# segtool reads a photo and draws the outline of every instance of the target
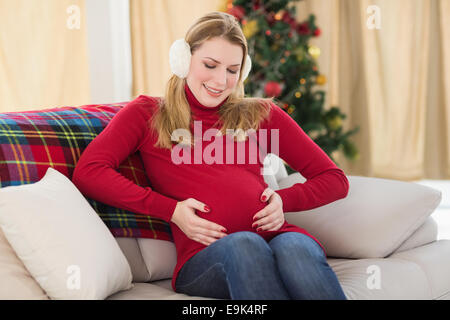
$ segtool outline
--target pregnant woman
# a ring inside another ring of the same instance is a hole
[[[283,213],[312,209],[346,197],[349,185],[346,176],[306,134],[295,121],[270,99],[244,97],[244,82],[251,68],[246,39],[238,23],[233,16],[222,12],[212,12],[198,19],[189,29],[184,39],[176,40],[170,49],[170,63],[173,74],[168,81],[164,98],[140,95],[118,112],[103,131],[90,143],[81,156],[73,175],[73,182],[84,195],[107,204],[168,221],[171,228],[177,252],[177,261],[172,280],[173,291],[191,295],[227,299],[346,299],[334,272],[327,263],[325,252],[319,241],[303,229],[285,221]],[[308,180],[274,192],[263,179],[263,157],[267,151],[276,154]],[[115,171],[129,155],[138,151],[142,159],[152,187],[140,187]],[[253,161],[256,152],[260,154],[258,161]]]

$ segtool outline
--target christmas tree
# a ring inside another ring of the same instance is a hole
[[[358,131],[359,127],[345,133],[342,127],[343,121],[346,117],[336,105],[326,110],[324,108],[325,92],[319,88],[326,83],[326,76],[318,72],[317,59],[320,54],[320,49],[308,43],[311,38],[320,36],[321,30],[315,23],[315,16],[311,14],[306,21],[300,22],[295,21],[296,11],[294,3],[301,0],[227,0],[224,5],[224,11],[236,17],[240,24],[248,42],[249,54],[252,58],[252,71],[244,82],[246,95],[255,96],[273,97],[275,103],[285,110],[322,149],[338,165],[332,154],[336,151],[341,151],[349,160],[355,160],[359,158],[358,150],[349,138]],[[288,173],[295,172],[288,165]]]

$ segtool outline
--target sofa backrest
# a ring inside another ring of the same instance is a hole
[[[48,167],[52,167],[71,179],[77,161],[88,144],[105,128],[116,113],[127,104],[125,102],[117,104],[89,105],[78,107],[62,107],[34,111],[1,113],[0,118],[0,187],[27,184],[39,181],[45,174]],[[169,226],[165,221],[138,214],[121,209],[112,207],[94,200],[86,198],[115,237],[145,237],[171,241],[172,237]],[[118,169],[120,173],[137,184],[145,187],[150,185],[145,173],[143,164],[137,152],[123,162]]]

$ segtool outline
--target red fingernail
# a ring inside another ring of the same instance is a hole
[[[258,228],[257,230],[258,232],[262,230],[262,228]]]
[[[261,199],[263,201],[267,200],[266,199],[266,196],[264,194]]]
[[[206,204],[204,207],[205,212],[206,211],[210,211],[210,209]]]

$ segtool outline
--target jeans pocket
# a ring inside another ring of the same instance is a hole
[[[208,297],[219,299],[230,299],[228,284],[226,278],[226,274],[222,263],[216,263],[204,272],[191,281],[188,274],[183,273],[183,276],[187,277],[186,281],[179,277],[176,282],[176,286],[177,292],[186,294],[191,296]],[[184,284],[183,282],[188,282]]]

